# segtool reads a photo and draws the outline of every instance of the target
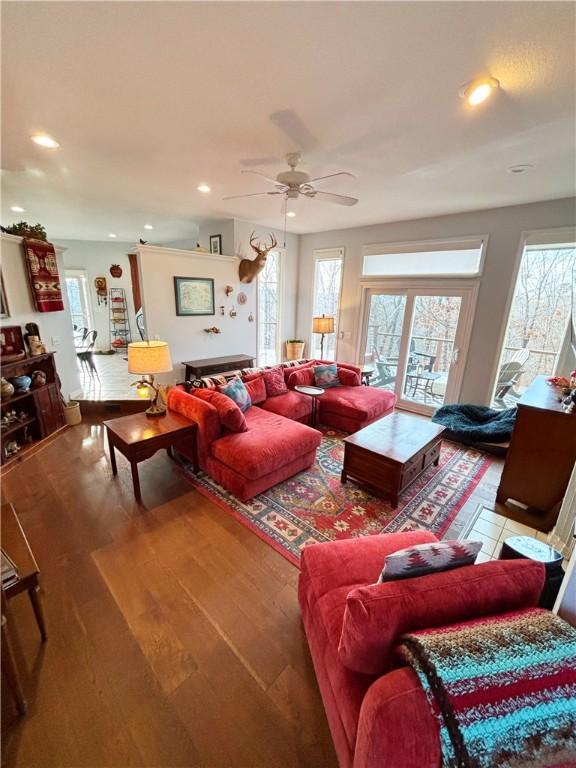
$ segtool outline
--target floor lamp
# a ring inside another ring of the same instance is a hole
[[[324,337],[325,335],[334,333],[334,317],[326,316],[324,314],[320,317],[313,317],[313,333],[321,334],[321,359],[323,359],[323,349]]]

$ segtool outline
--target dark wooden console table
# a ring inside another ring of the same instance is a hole
[[[233,355],[203,359],[182,362],[185,367],[185,380],[187,381],[203,376],[227,372],[233,370],[252,367],[254,363],[254,358],[248,355]]]
[[[547,384],[545,376],[538,376],[519,400],[516,419],[496,499],[506,509],[501,513],[513,519],[542,531],[549,531],[555,524],[576,458],[576,415],[565,413],[560,402],[561,390]],[[511,504],[511,500],[526,506]]]

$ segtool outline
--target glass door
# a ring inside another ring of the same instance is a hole
[[[364,333],[365,342],[363,363],[369,365],[374,371],[371,384],[395,392],[398,397],[398,407],[429,415],[446,402],[457,402],[465,360],[463,350],[467,349],[471,326],[474,288],[453,289],[400,287],[396,290],[383,292],[376,288],[369,289],[366,302]]]
[[[371,383],[375,386],[396,392],[396,386],[400,364],[400,350],[405,316],[407,296],[402,294],[371,293],[369,297],[365,350],[363,363],[373,369],[373,376]]]

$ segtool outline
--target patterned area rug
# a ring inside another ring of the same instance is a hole
[[[475,450],[444,441],[438,467],[432,466],[400,496],[398,507],[393,510],[389,502],[372,494],[351,480],[342,486],[340,479],[344,450],[343,433],[323,429],[324,436],[314,465],[247,502],[241,502],[222,488],[203,472],[194,476],[190,467],[184,466],[185,476],[198,490],[237,518],[293,563],[298,565],[302,548],[312,543],[368,535],[417,529],[428,529],[441,539],[491,463],[490,457]]]

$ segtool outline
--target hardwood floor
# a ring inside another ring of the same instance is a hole
[[[82,423],[3,478],[2,500],[14,503],[39,564],[49,639],[42,645],[25,595],[14,598],[10,605],[11,626],[16,629],[16,657],[29,707],[27,717],[17,720],[9,696],[3,697],[3,766],[30,768],[75,768],[113,766],[196,766],[204,768],[332,768],[336,761],[300,619],[296,593],[298,570],[225,512],[194,491],[163,452],[140,465],[143,507],[134,504],[129,464],[118,456],[119,477],[114,481],[103,447],[103,427]]]

